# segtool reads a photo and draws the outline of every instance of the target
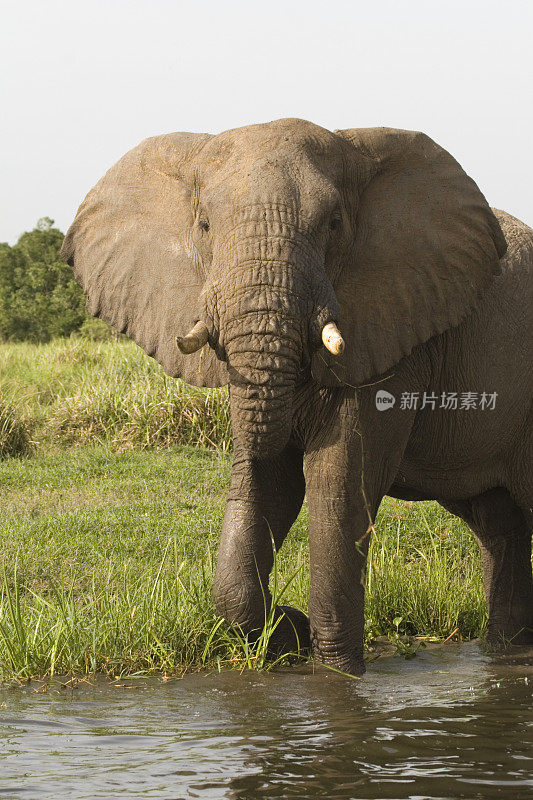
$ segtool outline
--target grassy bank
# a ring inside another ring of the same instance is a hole
[[[156,671],[173,674],[207,665],[258,666],[265,653],[247,656],[239,640],[218,625],[210,594],[230,459],[217,451],[186,447],[117,453],[105,446],[60,451],[27,459],[11,459],[0,463],[3,512],[0,528],[0,561],[6,566],[0,602],[0,673],[3,677],[98,670],[111,675]],[[367,636],[405,633],[445,638],[458,629],[464,637],[479,635],[485,622],[479,558],[468,530],[434,504],[402,504],[388,499],[383,506],[370,552],[367,606]],[[284,600],[306,609],[308,586],[306,515],[305,507],[278,557],[279,586],[292,579]]]
[[[0,562],[4,569],[0,599],[0,676],[25,676],[63,672],[101,671],[111,675],[155,671],[171,674],[208,665],[261,666],[265,659],[265,646],[250,654],[237,635],[229,632],[216,616],[210,594],[229,471],[230,428],[226,390],[198,390],[172,380],[133,343],[70,338],[43,345],[0,344],[0,485],[3,510],[0,525]],[[399,635],[438,637],[479,635],[486,623],[479,556],[467,528],[434,504],[412,504],[385,500],[379,516],[369,558],[367,605],[367,639],[385,635],[399,642]],[[277,590],[285,592],[282,600],[306,610],[308,593],[307,520],[305,507],[277,558]]]

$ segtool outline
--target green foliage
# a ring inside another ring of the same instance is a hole
[[[58,336],[67,336],[79,329],[87,316],[83,292],[74,279],[72,271],[61,259],[59,253],[63,239],[62,232],[52,226],[54,221],[46,217],[39,220],[33,231],[22,234],[16,244],[12,247],[5,243],[0,244],[0,339],[18,341],[25,340],[44,342]]]
[[[449,514],[437,503],[405,502],[386,497],[381,505],[369,549],[367,585],[366,630],[368,638],[386,635],[397,641],[398,635],[407,636],[421,635],[444,639],[454,634],[467,639],[482,635],[486,624],[486,606],[482,580],[481,556],[470,531],[460,519]]]
[[[128,338],[117,333],[109,324],[102,320],[95,317],[87,317],[79,329],[78,333],[82,337],[91,341],[107,341]]]

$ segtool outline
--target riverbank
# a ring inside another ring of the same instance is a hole
[[[42,452],[32,457],[0,461],[3,512],[0,527],[0,559],[5,568],[0,603],[0,676],[5,678],[98,671],[111,676],[140,673],[174,675],[204,667],[264,667],[266,647],[251,651],[217,619],[210,593],[231,458],[218,450],[177,446],[167,448],[116,452],[108,444]],[[379,515],[369,557],[366,640],[385,635],[409,653],[401,634],[444,639],[449,636],[474,637],[482,633],[486,615],[482,589],[480,560],[471,535],[461,523],[433,503],[411,504],[385,499]],[[307,512],[305,506],[277,558],[277,592],[284,591],[283,601],[306,609],[309,576],[307,558]]]

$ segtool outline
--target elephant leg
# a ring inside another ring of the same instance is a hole
[[[487,641],[494,643],[505,641],[515,644],[533,643],[533,583],[531,561],[531,540],[533,526],[505,488],[495,488],[469,500],[443,504],[448,510],[464,519],[472,530],[481,548],[488,613]]]
[[[218,613],[231,623],[235,624],[252,637],[263,629],[266,614],[270,610],[272,599],[268,585],[273,562],[272,539],[278,551],[297,516],[303,503],[305,488],[301,451],[290,443],[278,457],[262,460],[251,459],[237,448],[234,457],[231,482],[223,524],[213,591],[214,600]],[[281,617],[270,642],[273,651],[296,651],[309,648],[309,627],[306,615],[296,609],[284,606],[277,609],[276,614]]]
[[[310,578],[309,614],[313,652],[318,660],[350,674],[358,675],[365,672],[363,657],[365,575],[367,553],[373,522],[382,499],[394,482],[408,442],[416,415],[416,409],[406,410],[398,403],[383,414],[375,405],[377,387],[371,386],[355,391],[344,388],[325,390],[311,386],[296,403],[296,427],[305,442],[305,469],[309,518]],[[395,374],[379,385],[398,398],[406,391],[420,392],[427,383],[428,369],[424,362],[413,361],[398,368]]]
[[[358,675],[365,673],[363,655],[364,625],[364,608],[366,561],[370,534],[369,525],[369,515],[353,487],[344,486],[328,494],[324,479],[327,469],[331,472],[332,466],[319,459],[314,463],[308,465],[306,472],[308,478],[309,532],[310,563],[311,567],[309,609],[312,651],[317,660],[349,674]]]
[[[365,673],[363,656],[365,574],[367,553],[372,522],[385,490],[392,482],[396,470],[395,465],[388,465],[382,451],[378,451],[379,469],[364,459],[356,397],[345,396],[337,407],[331,408],[327,414],[329,430],[318,435],[307,449],[305,469],[309,512],[310,584],[309,611],[312,649],[317,660],[349,674],[358,675]]]

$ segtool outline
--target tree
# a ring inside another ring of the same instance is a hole
[[[55,336],[67,336],[79,328],[87,317],[83,292],[74,279],[71,269],[61,259],[59,253],[64,236],[61,231],[53,226],[53,220],[45,217],[39,220],[33,231],[23,233],[13,248],[5,243],[0,245],[0,338],[7,340],[23,340],[46,341]]]

